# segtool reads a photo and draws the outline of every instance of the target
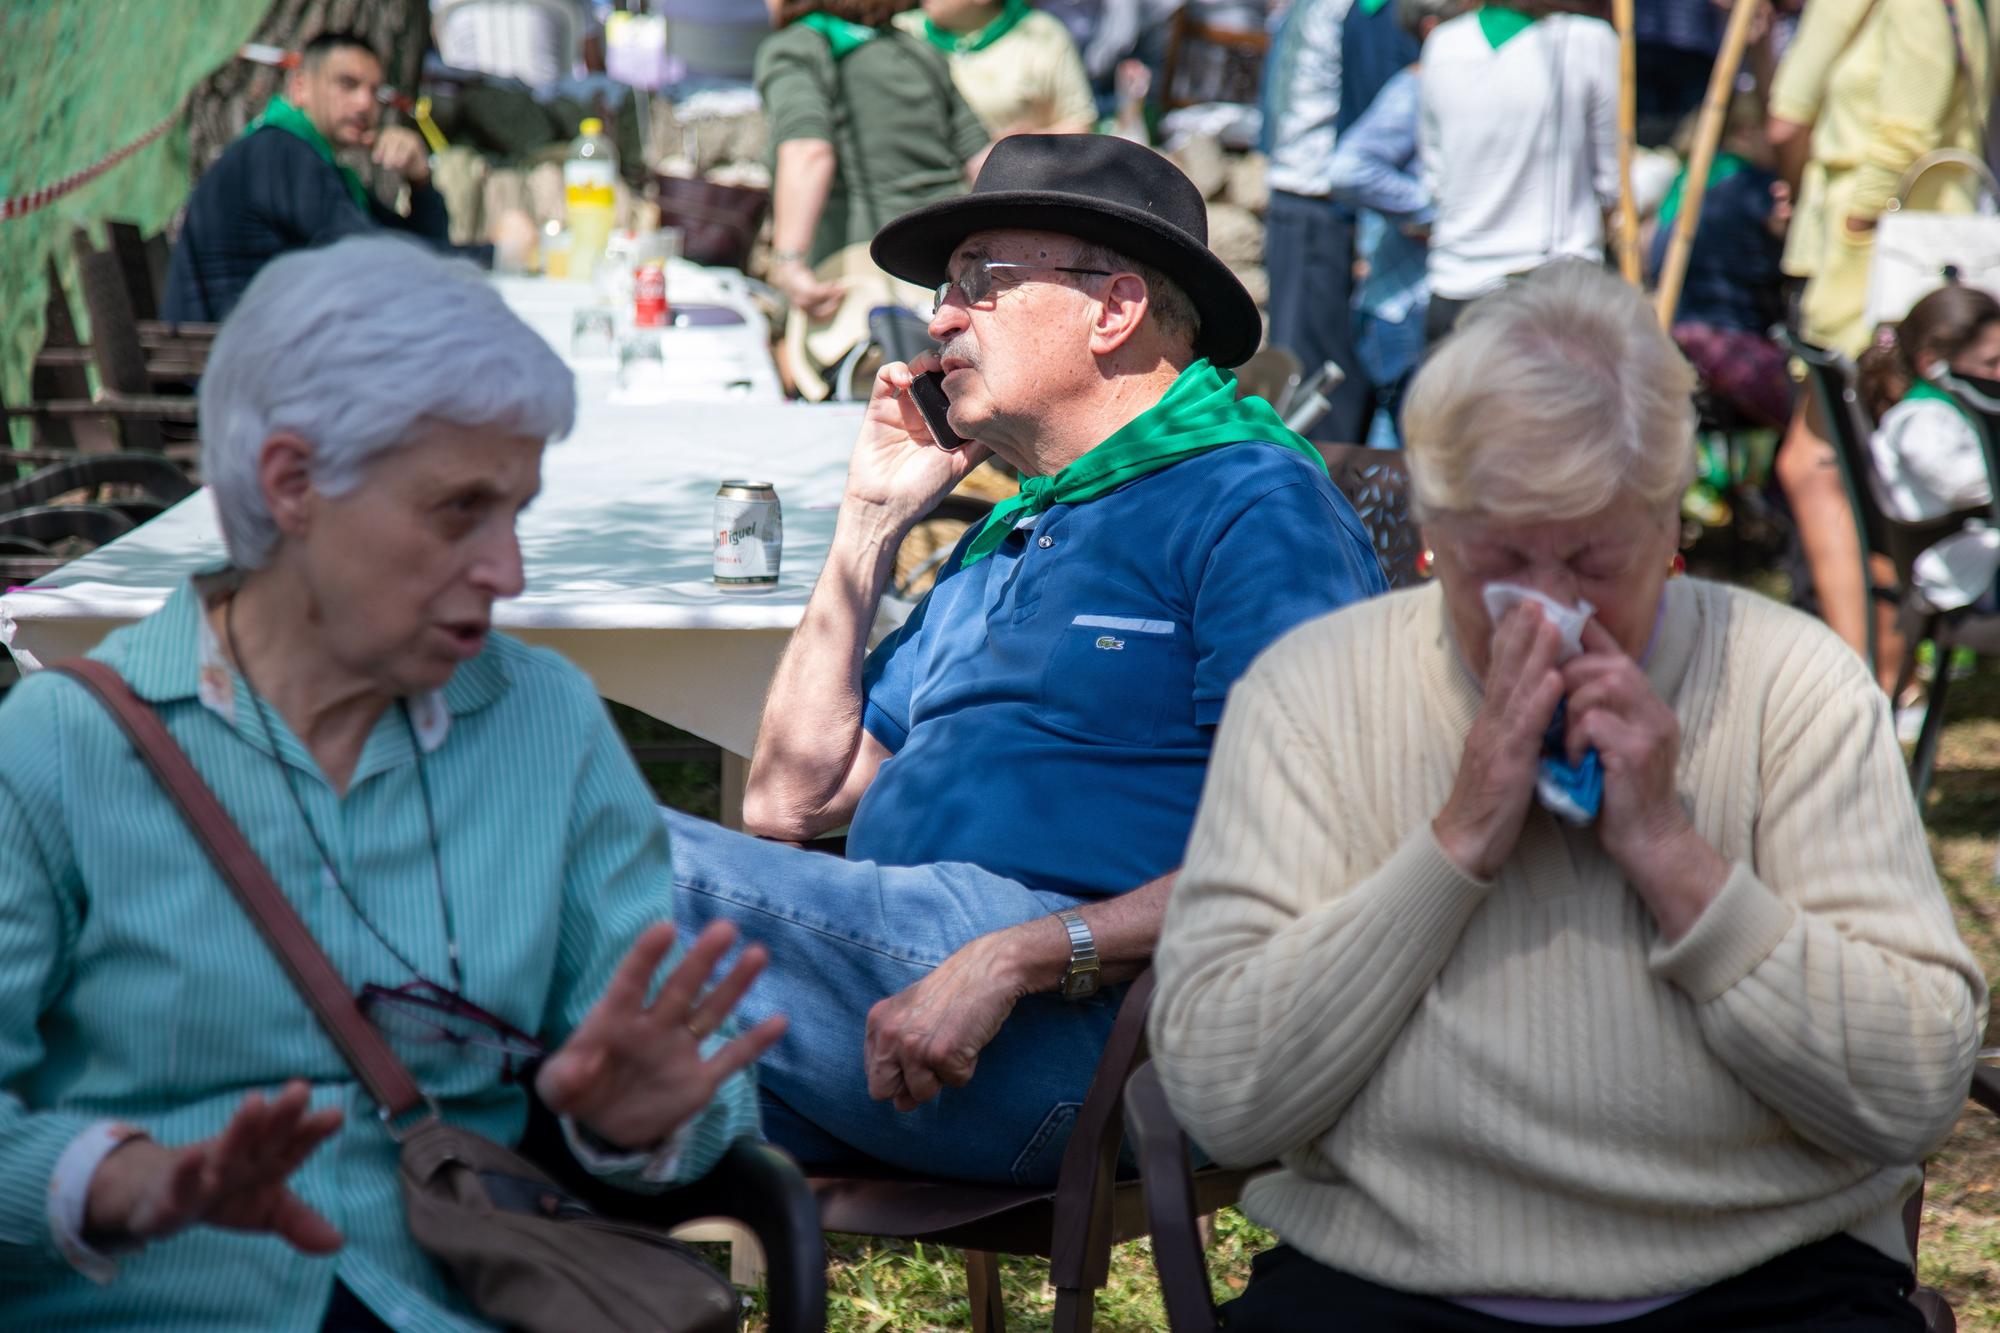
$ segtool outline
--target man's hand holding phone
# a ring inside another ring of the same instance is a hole
[[[904,532],[925,515],[990,453],[978,442],[963,442],[956,448],[946,447],[933,431],[912,389],[919,375],[942,373],[936,352],[924,352],[909,363],[891,362],[880,369],[850,461],[844,507],[866,509],[874,520]]]

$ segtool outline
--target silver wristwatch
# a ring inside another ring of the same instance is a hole
[[[1065,909],[1055,914],[1067,929],[1070,945],[1070,957],[1061,985],[1061,995],[1065,1000],[1076,1001],[1088,998],[1098,991],[1100,980],[1100,962],[1091,931],[1076,909]]]

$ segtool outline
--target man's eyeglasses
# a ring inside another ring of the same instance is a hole
[[[1111,271],[1087,268],[1034,263],[981,259],[969,261],[960,276],[940,284],[934,292],[933,317],[941,310],[955,288],[962,294],[968,306],[978,307],[991,296],[996,285],[992,274],[996,271],[1036,271],[1101,276],[1111,276]]]
[[[422,980],[393,988],[368,983],[357,998],[360,1011],[386,1035],[417,1043],[444,1043],[458,1048],[462,1055],[499,1068],[504,1082],[520,1082],[528,1066],[545,1054],[545,1048],[535,1038],[452,991]]]

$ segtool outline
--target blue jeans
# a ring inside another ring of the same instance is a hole
[[[1367,440],[1373,447],[1400,448],[1400,407],[1410,379],[1425,349],[1424,318],[1425,306],[1420,304],[1407,313],[1401,322],[1392,322],[1360,310],[1355,314],[1355,348],[1358,361],[1373,390],[1379,413]],[[1386,436],[1379,428],[1385,415],[1387,419]]]
[[[971,939],[1078,904],[1072,896],[1035,890],[962,862],[903,868],[856,862],[751,837],[663,808],[672,850],[678,923],[688,935],[721,918],[770,950],[770,966],[737,1010],[746,1026],[776,1012],[789,1016],[788,1033],[757,1067],[767,1138],[810,1167],[833,1167],[871,1159],[916,1172],[994,1183],[1051,1184],[1123,995],[1123,986],[1076,1004],[1043,994],[1024,999],[979,1059],[972,1081],[906,1113],[869,1097],[863,1058],[865,1020],[874,1003],[911,986]]]
[[[1272,191],[1266,221],[1265,262],[1269,278],[1269,342],[1297,354],[1307,379],[1326,361],[1333,361],[1346,373],[1346,380],[1329,395],[1330,407],[1325,417],[1309,432],[1312,439],[1325,443],[1355,443],[1363,440],[1371,391],[1354,353],[1351,322],[1352,272],[1354,263],[1355,219],[1349,210],[1328,200]]]

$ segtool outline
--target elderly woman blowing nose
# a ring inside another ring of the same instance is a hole
[[[748,1066],[784,1029],[781,1017],[733,1039],[719,1029],[763,962],[759,949],[700,997],[733,932],[705,931],[646,1000],[654,974],[675,957],[668,847],[650,795],[586,678],[556,656],[491,633],[492,606],[524,586],[516,519],[538,490],[545,443],[570,429],[575,393],[566,367],[470,268],[396,239],[368,238],[284,257],[264,268],[223,326],[201,385],[202,459],[231,559],[95,650],[158,715],[249,840],[316,941],[447,1121],[506,1143],[519,1137],[528,1103],[522,1067],[549,1048],[536,1082],[587,1167],[640,1190],[695,1179],[757,1121]],[[108,713],[73,679],[45,672],[22,681],[0,709],[0,1326],[17,1327],[463,1330],[482,1326],[405,1229],[393,1136],[277,960]]]
[[[1503,1330],[1538,1324],[1609,1324],[1621,1330],[1919,1328],[1899,1210],[1966,1095],[1987,989],[1955,932],[1904,777],[1885,702],[1858,659],[1821,625],[1744,590],[1669,576],[1690,456],[1692,375],[1638,293],[1592,265],[1558,264],[1483,301],[1418,375],[1405,415],[1414,488],[1438,581],[1309,623],[1272,647],[1233,690],[1158,956],[1152,1047],[1174,1107],[1194,1138],[1224,1163],[1283,1162],[1246,1191],[1244,1211],[1284,1236],[1228,1311],[1231,1330],[1313,1327],[1331,1309],[1347,1330]],[[1540,778],[1594,751],[1603,776],[1596,817],[1551,813],[1572,803]],[[1558,623],[1589,612],[1570,654]]]

